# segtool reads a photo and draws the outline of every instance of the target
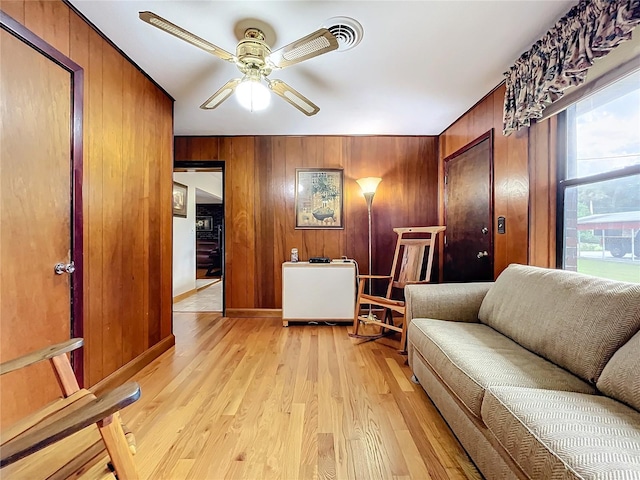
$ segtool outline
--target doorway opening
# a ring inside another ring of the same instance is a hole
[[[224,187],[224,163],[208,161],[205,166],[191,165],[194,163],[201,164],[206,162],[174,162],[174,183],[186,198],[186,208],[177,215],[174,209],[173,260],[173,312],[224,312],[224,260],[225,256]]]

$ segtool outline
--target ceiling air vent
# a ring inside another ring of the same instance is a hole
[[[337,51],[346,51],[351,49],[358,45],[362,39],[363,35],[363,28],[361,24],[353,18],[345,17],[332,17],[324,22],[323,27],[330,31],[337,40],[339,45]]]

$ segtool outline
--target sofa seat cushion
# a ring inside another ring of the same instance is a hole
[[[608,397],[571,392],[512,387],[493,387],[487,390],[482,407],[482,416],[484,423],[512,458],[531,479],[625,479],[640,478],[640,413]]]
[[[505,269],[485,296],[479,312],[479,320],[509,337],[521,345],[594,384],[612,355],[640,329],[640,285],[598,278],[569,271],[548,269],[514,264]]]
[[[595,388],[566,371],[525,349],[513,341],[485,325],[429,319],[414,319],[409,327],[408,338],[410,343],[456,396],[476,418],[481,419],[481,407],[485,389],[490,386],[508,385],[593,393]]]

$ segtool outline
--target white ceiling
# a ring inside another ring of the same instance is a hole
[[[222,204],[222,199],[206,191],[196,187],[196,204]],[[217,174],[220,175],[222,174]]]
[[[357,134],[438,135],[501,81],[503,72],[577,2],[564,0],[504,1],[221,1],[152,0],[140,1],[71,0],[72,4],[171,95],[175,98],[175,134],[187,135],[352,135]],[[331,16],[350,16],[363,24],[364,36],[361,44],[348,52],[335,51],[273,73],[268,77],[282,79],[319,106],[321,111],[314,117],[307,117],[275,95],[267,111],[251,113],[242,109],[232,97],[213,111],[203,111],[198,107],[227,81],[240,76],[236,67],[141,21],[137,12],[149,10],[234,54],[238,39],[234,33],[235,24],[247,18],[257,18],[275,29],[276,39],[271,46],[276,49],[316,30]]]

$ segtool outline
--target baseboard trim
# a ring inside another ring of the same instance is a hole
[[[227,308],[225,311],[225,316],[231,318],[281,318],[282,314],[282,309],[249,309]]]
[[[89,389],[97,395],[111,390],[124,383],[134,375],[165,352],[175,345],[175,336],[171,334],[153,346],[111,374],[100,381]]]
[[[219,279],[218,280],[214,280],[213,282],[196,288],[197,292],[199,292],[203,290],[213,286],[221,282],[223,280]]]
[[[198,289],[196,288],[183,293],[173,297],[173,303],[176,303],[189,297],[197,293]]]

